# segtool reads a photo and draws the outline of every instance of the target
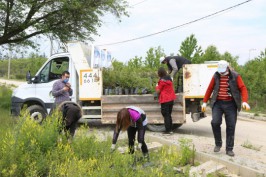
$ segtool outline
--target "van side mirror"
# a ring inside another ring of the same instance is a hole
[[[35,77],[31,78],[31,83],[39,83],[39,76],[33,76]]]

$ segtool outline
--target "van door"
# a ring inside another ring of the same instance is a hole
[[[37,82],[35,82],[36,86],[35,94],[37,98],[41,99],[44,103],[48,113],[49,113],[54,103],[54,98],[52,95],[52,89],[53,85],[56,80],[61,79],[61,75],[63,71],[69,71],[69,57],[63,56],[65,57],[60,57],[51,59],[39,72],[37,76]],[[74,94],[74,89],[73,92]]]

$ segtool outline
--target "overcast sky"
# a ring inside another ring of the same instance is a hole
[[[200,47],[201,46],[204,51],[208,46],[212,45],[216,46],[220,53],[229,52],[234,56],[239,56],[238,64],[243,64],[247,61],[259,55],[266,47],[266,4],[265,0],[253,0],[249,2],[232,9],[211,17],[170,31],[133,41],[110,45],[105,45],[100,47],[110,50],[114,59],[125,62],[136,56],[144,58],[149,48],[161,46],[164,50],[165,54],[168,55],[172,53],[176,54],[180,48],[181,42],[194,33]],[[131,6],[128,10],[130,15],[129,17],[123,17],[121,22],[107,14],[104,18],[104,24],[99,30],[100,36],[95,37],[94,45],[100,45],[114,43],[132,39],[155,33],[193,21],[246,1],[244,0],[182,0],[128,0]]]

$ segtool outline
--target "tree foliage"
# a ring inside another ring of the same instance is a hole
[[[142,57],[139,57],[135,56],[135,57],[129,60],[128,63],[128,67],[131,68],[138,68],[142,67],[143,63],[142,61]]]
[[[216,61],[221,60],[221,55],[218,50],[217,47],[213,46],[215,45],[211,45],[209,46],[208,46],[206,50],[205,49],[204,53],[200,59],[200,62],[198,63],[204,63],[204,61]]]
[[[144,63],[145,67],[150,68],[158,68],[160,65],[160,57],[164,56],[164,52],[162,48],[160,46],[156,48],[151,48],[146,52],[147,56],[146,55]]]
[[[265,60],[266,56],[266,47],[263,52],[262,50],[260,54],[256,59],[257,60],[262,60],[260,61]]]
[[[263,105],[265,109],[266,97],[266,72],[265,74],[266,68],[266,57],[264,52],[262,52],[260,56],[254,59],[249,61],[245,64],[240,72],[243,79],[248,89],[251,102],[252,106],[256,108],[259,107],[263,107]]]
[[[199,59],[202,54],[202,50],[200,46],[198,46],[197,41],[197,40],[194,35],[195,34],[192,34],[184,40],[181,44],[179,51],[181,55],[182,56],[190,60],[191,60],[192,63],[198,63],[199,61]]]
[[[46,62],[47,58],[45,58],[36,54],[32,53],[28,58],[12,59],[11,61],[10,70],[10,78],[13,79],[26,79],[26,74],[30,69],[31,75],[35,75],[36,73],[45,62]],[[8,60],[0,60],[0,77],[7,77],[8,73]]]
[[[126,8],[128,7],[128,3],[124,0],[7,0],[0,2],[0,45],[16,43],[16,44],[36,46],[33,41],[30,40],[32,36],[45,35],[52,36],[64,42],[68,40],[75,39],[83,40],[87,39],[91,40],[91,34],[97,34],[97,28],[101,26],[103,22],[100,18],[106,13],[110,13],[114,15],[119,19],[124,15],[127,15]]]
[[[222,60],[226,60],[230,65],[232,69],[237,70],[238,70],[239,67],[237,62],[238,58],[236,55],[236,57],[232,56],[229,52],[225,52],[225,53],[220,56],[220,57]]]

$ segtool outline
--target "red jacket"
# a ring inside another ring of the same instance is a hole
[[[161,77],[159,81],[158,80],[158,85],[156,87],[156,92],[159,93],[159,101],[160,103],[164,103],[172,101],[176,99],[176,97],[173,86],[173,83],[170,76],[166,76],[162,78]]]

